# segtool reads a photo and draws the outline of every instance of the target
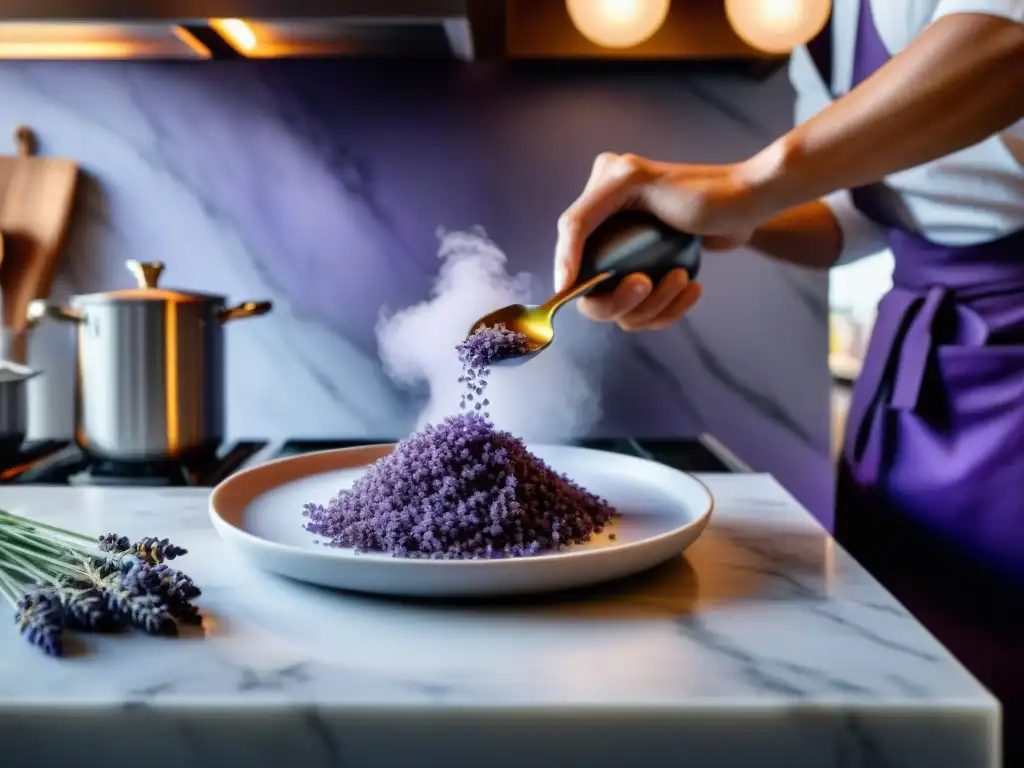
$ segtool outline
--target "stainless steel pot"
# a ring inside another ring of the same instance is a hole
[[[246,302],[227,308],[223,296],[163,289],[157,286],[164,264],[130,261],[125,264],[135,275],[139,287],[73,297],[67,309],[41,300],[30,303],[29,316],[33,322],[45,316],[77,325],[76,418],[76,441],[89,454],[103,458],[132,462],[178,460],[214,452],[224,437],[224,360],[223,323],[270,312],[270,301]]]
[[[7,361],[0,360],[0,458],[11,455],[21,447],[27,431],[27,382],[39,373],[24,366]]]

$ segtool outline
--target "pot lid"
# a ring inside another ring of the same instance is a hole
[[[225,297],[220,295],[163,288],[157,285],[165,265],[161,262],[141,262],[134,260],[128,260],[126,266],[136,278],[137,286],[132,288],[118,289],[74,297],[74,304],[86,304],[121,300],[126,301],[157,301],[177,303],[187,303],[224,302]]]
[[[39,375],[39,372],[25,366],[6,360],[0,360],[0,384],[11,382],[24,381]]]

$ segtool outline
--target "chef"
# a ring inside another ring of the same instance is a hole
[[[838,487],[835,536],[1002,699],[1009,724],[1024,697],[1024,369],[1024,0],[834,0],[831,21],[815,39],[792,53],[790,73],[798,94],[798,126],[758,154],[734,165],[679,165],[627,155],[601,154],[582,193],[560,219],[555,283],[574,279],[584,238],[610,213],[621,208],[644,208],[679,229],[703,235],[709,251],[746,245],[784,262],[823,269],[890,248],[894,256],[893,288],[879,303],[876,325],[850,408]],[[665,328],[697,302],[702,290],[680,270],[655,285],[639,273],[626,278],[613,294],[578,302],[585,315],[633,331]]]

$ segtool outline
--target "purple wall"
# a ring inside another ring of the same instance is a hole
[[[63,295],[128,284],[124,258],[163,259],[167,284],[213,290],[241,299],[271,296],[278,304],[272,317],[230,329],[229,426],[234,435],[374,435],[403,433],[413,426],[424,401],[422,388],[398,385],[382,371],[374,331],[382,305],[397,310],[427,299],[439,268],[436,230],[482,226],[508,257],[508,270],[534,276],[534,299],[549,289],[555,218],[581,188],[593,157],[603,150],[636,152],[665,160],[713,162],[737,160],[757,150],[792,124],[793,97],[783,72],[763,84],[721,75],[611,73],[605,68],[588,74],[423,62],[269,61],[200,63],[0,63],[0,124],[28,123],[40,134],[43,152],[79,158],[90,179],[54,292]],[[576,381],[599,391],[602,415],[588,430],[605,435],[685,435],[708,430],[758,470],[772,472],[824,520],[830,515],[832,479],[828,456],[828,380],[826,368],[826,280],[741,252],[707,257],[704,299],[686,322],[658,334],[629,335],[587,324],[568,311],[559,332]],[[70,432],[71,342],[65,329],[46,327],[33,340],[33,361],[48,371],[45,416],[33,426],[37,434]]]

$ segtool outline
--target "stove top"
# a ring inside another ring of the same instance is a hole
[[[18,455],[0,465],[0,483],[22,484],[136,486],[149,487],[213,487],[238,470],[269,444],[266,440],[243,440],[225,445],[217,454],[205,460],[184,462],[178,461],[133,463],[95,459],[87,455],[71,441],[48,441],[30,442],[23,445]]]
[[[227,477],[243,468],[268,460],[325,450],[395,442],[395,438],[340,438],[292,439],[273,445],[267,440],[241,440],[226,444],[216,456],[199,463],[166,462],[128,463],[104,461],[90,458],[70,440],[45,440],[25,443],[17,455],[0,461],[0,484],[96,485],[146,487],[214,487]],[[572,445],[642,457],[687,472],[750,472],[749,468],[710,434],[692,438],[659,439],[637,438],[591,438],[569,441]]]
[[[0,483],[10,483],[40,463],[68,449],[71,444],[70,440],[39,440],[24,442],[16,454],[9,456],[0,456]]]

